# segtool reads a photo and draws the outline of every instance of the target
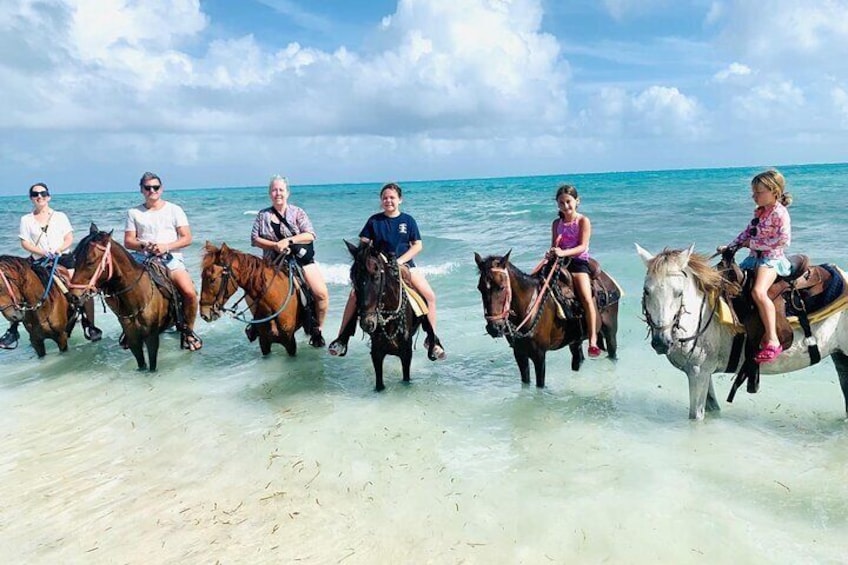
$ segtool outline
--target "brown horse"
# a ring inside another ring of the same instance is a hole
[[[46,287],[44,282],[35,271],[28,259],[9,256],[0,256],[0,307],[4,316],[11,322],[22,322],[30,337],[30,342],[39,358],[46,355],[45,340],[50,339],[54,341],[62,353],[68,349],[68,339],[77,319],[77,311],[68,301],[56,284],[52,285],[46,297],[44,295]],[[45,271],[44,275],[49,277],[49,273]]]
[[[401,268],[394,258],[386,258],[370,243],[361,243],[358,247],[345,241],[349,251],[354,259],[351,269],[351,279],[355,292],[359,325],[371,338],[371,356],[376,378],[376,391],[385,389],[383,379],[383,362],[386,354],[400,357],[404,382],[409,382],[414,336],[422,325],[427,335],[428,357],[435,361],[434,345],[441,345],[425,315],[417,316],[411,303],[411,299],[401,280]],[[348,339],[355,329],[355,319],[342,332]]]
[[[179,322],[177,289],[163,290],[153,279],[147,267],[136,262],[125,248],[111,238],[111,232],[98,231],[96,224],[92,224],[88,235],[79,243],[74,251],[75,271],[69,286],[72,293],[80,302],[97,293],[102,293],[108,306],[116,314],[126,339],[126,344],[133,354],[140,369],[156,370],[161,333]],[[147,361],[144,354],[144,345],[147,349]]]
[[[223,311],[231,312],[236,318],[253,326],[259,339],[260,349],[264,356],[270,353],[272,343],[282,344],[289,356],[295,356],[297,348],[295,333],[303,325],[309,315],[301,300],[300,295],[285,269],[277,269],[256,256],[230,248],[224,242],[219,249],[207,241],[204,250],[200,304],[200,315],[207,323],[218,319]],[[225,308],[225,303],[240,287],[254,319],[243,319],[234,307]]]
[[[529,276],[510,263],[509,252],[504,256],[491,256],[483,258],[475,252],[475,259],[480,273],[478,287],[483,301],[487,332],[493,337],[506,337],[513,350],[523,383],[530,383],[529,360],[533,360],[537,387],[545,387],[545,357],[548,350],[556,350],[568,345],[572,353],[572,370],[578,371],[584,359],[581,345],[586,333],[581,307],[572,292],[565,300],[564,320],[560,315],[551,287],[541,275]],[[606,273],[602,272],[593,283],[598,307],[600,326],[598,341],[599,348],[607,350],[609,358],[616,359],[618,303],[621,291]]]

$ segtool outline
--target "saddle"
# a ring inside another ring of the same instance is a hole
[[[562,265],[555,279],[555,283],[551,285],[552,295],[557,308],[558,317],[564,320],[578,318],[584,315],[583,309],[574,289],[572,274]],[[593,258],[589,258],[591,289],[599,313],[608,307],[616,303],[621,299],[623,292],[621,288],[613,278],[603,271],[598,261]]]
[[[811,364],[819,363],[821,356],[811,330],[811,322],[820,320],[836,311],[838,305],[848,306],[848,286],[842,273],[834,266],[827,264],[810,266],[807,255],[788,256],[791,266],[790,275],[779,276],[769,289],[768,295],[775,305],[777,335],[783,350],[788,349],[794,342],[793,326],[799,327],[804,333]],[[745,358],[733,385],[728,401],[731,402],[737,388],[747,379],[747,392],[752,393],[759,391],[759,365],[753,361],[765,332],[760,316],[750,294],[755,278],[753,271],[742,271],[735,263],[729,264],[724,257],[718,267],[729,282],[737,283],[743,291],[733,296],[726,296],[727,302],[732,306],[735,316],[744,327],[745,332],[740,336],[744,341]],[[734,344],[734,350],[739,349],[740,345]]]

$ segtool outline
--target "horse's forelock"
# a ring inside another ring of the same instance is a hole
[[[207,244],[204,248],[202,260],[201,270],[205,270],[209,268],[214,265],[217,261],[220,254],[220,249],[211,244]]]
[[[721,274],[709,265],[709,261],[706,256],[696,253],[690,253],[687,264],[681,264],[685,250],[666,248],[648,262],[648,274],[653,277],[664,277],[682,270],[688,267],[700,289],[704,292],[712,292],[717,290],[721,287],[722,279]]]

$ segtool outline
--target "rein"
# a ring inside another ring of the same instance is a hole
[[[200,303],[200,306],[207,306],[229,314],[232,318],[249,325],[255,325],[265,323],[275,319],[286,309],[295,293],[295,288],[293,278],[295,263],[294,258],[288,258],[290,272],[288,293],[282,305],[272,314],[261,319],[247,319],[244,314],[250,309],[250,305],[239,311],[235,306],[248,296],[247,291],[231,306],[226,308],[224,296],[232,281],[238,290],[238,283],[232,275],[232,264],[222,265],[222,283],[212,303]],[[263,276],[263,288],[260,296],[256,303],[261,302],[267,293],[270,283],[266,284]],[[279,270],[275,268],[273,281],[279,274]]]
[[[532,334],[539,319],[540,319],[542,310],[541,306],[548,294],[550,287],[550,282],[555,272],[559,270],[561,260],[557,259],[552,265],[550,271],[543,281],[542,288],[536,291],[536,295],[523,320],[516,327],[509,319],[509,315],[511,314],[512,290],[511,280],[508,268],[490,268],[490,272],[502,274],[506,277],[506,296],[501,313],[494,315],[486,315],[485,319],[489,321],[499,321],[504,320],[510,333],[514,336],[521,337],[527,337]],[[521,328],[525,326],[532,318],[532,321],[525,331],[521,333]]]
[[[7,305],[0,308],[0,312],[4,312],[10,308],[14,308],[20,310],[24,309],[19,305],[14,289],[14,288],[10,283],[4,272],[0,269],[0,277],[11,300],[11,303]]]

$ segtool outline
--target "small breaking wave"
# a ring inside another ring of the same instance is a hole
[[[348,285],[350,278],[350,264],[327,264],[319,263],[320,268],[327,284],[336,285]],[[453,262],[448,262],[437,265],[424,265],[420,267],[423,272],[428,278],[444,276],[448,274],[460,264]]]

